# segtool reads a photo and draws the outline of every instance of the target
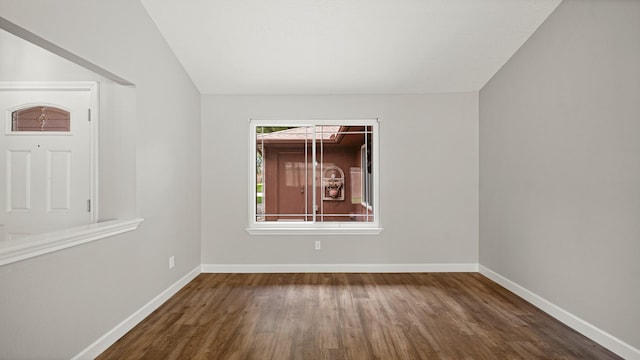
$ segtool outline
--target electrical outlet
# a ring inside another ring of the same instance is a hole
[[[320,240],[316,240],[315,243],[315,250],[320,250],[321,248],[321,242]]]
[[[169,269],[172,269],[175,265],[175,258],[174,256],[170,256],[169,259]]]

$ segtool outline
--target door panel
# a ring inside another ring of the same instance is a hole
[[[27,150],[9,150],[7,153],[7,164],[6,168],[7,174],[7,207],[7,211],[28,211],[31,207],[31,185],[31,176],[30,172],[31,166],[31,151]]]
[[[72,151],[48,151],[47,156],[47,199],[49,211],[67,211],[71,210],[71,167]]]
[[[88,113],[91,106],[91,91],[86,89],[70,90],[17,90],[0,88],[0,113],[4,128],[0,136],[0,231],[4,230],[4,236],[8,239],[33,234],[91,223],[91,213],[87,207],[87,201],[91,199],[91,126]],[[49,107],[54,107],[68,112],[70,117],[68,127],[60,126],[59,114],[45,115],[45,110]],[[35,118],[30,120],[35,126],[16,127],[16,115],[18,111],[28,108],[27,115]],[[42,110],[40,115],[37,110],[39,106]]]

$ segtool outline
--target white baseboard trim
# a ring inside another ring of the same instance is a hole
[[[611,351],[627,360],[640,360],[640,350],[632,346],[578,317],[507,278],[499,274],[484,266],[479,265],[479,272],[483,275],[524,299],[563,323],[577,331]]]
[[[199,266],[191,271],[127,318],[93,343],[81,352],[72,358],[72,360],[94,359],[134,327],[192,280],[201,273],[201,267]]]
[[[202,273],[333,273],[338,272],[355,273],[359,272],[364,273],[390,273],[413,272],[478,272],[478,263],[459,263],[455,264],[202,264]]]

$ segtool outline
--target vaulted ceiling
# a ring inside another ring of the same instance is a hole
[[[202,94],[397,94],[478,91],[532,34],[559,4],[562,0],[194,0],[186,1],[164,0],[142,0],[143,5]]]

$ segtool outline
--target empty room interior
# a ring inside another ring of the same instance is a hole
[[[348,0],[198,1],[142,0],[0,0],[0,103],[3,125],[0,165],[0,359],[622,359],[640,359],[640,1],[630,0]]]

